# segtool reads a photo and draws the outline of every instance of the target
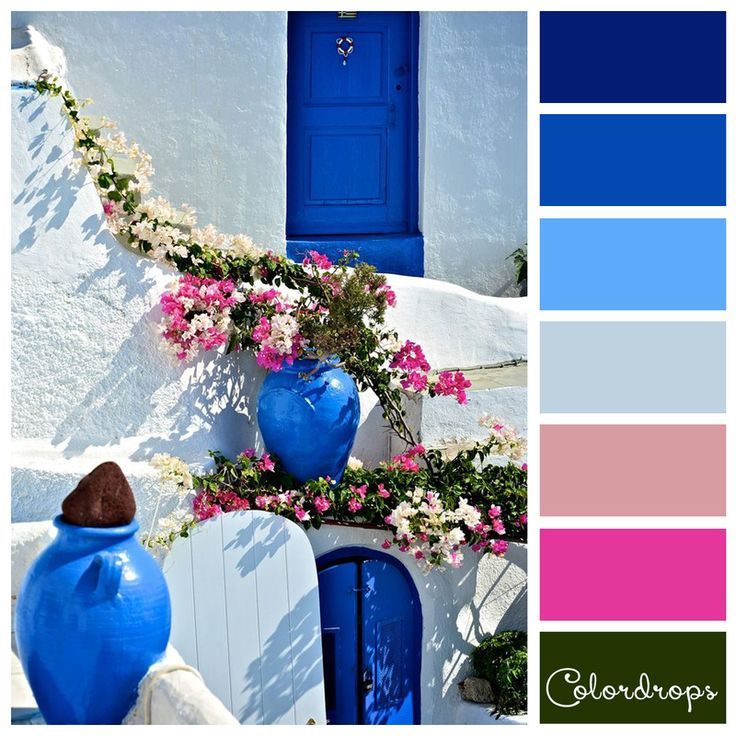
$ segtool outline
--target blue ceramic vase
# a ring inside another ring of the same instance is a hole
[[[58,530],[57,537],[32,564],[21,587],[16,610],[16,638],[20,660],[43,717],[48,724],[119,724],[135,702],[138,684],[150,666],[163,655],[169,639],[171,613],[168,589],[158,564],[134,536],[139,527],[136,521],[122,527],[100,528],[82,527],[68,524],[59,516],[53,521]]]
[[[356,435],[360,417],[359,395],[353,379],[335,364],[337,360],[319,363],[315,360],[302,359],[289,366],[285,364],[280,371],[269,373],[263,383],[258,399],[258,422],[267,450],[279,458],[285,470],[301,482],[327,476],[339,482],[345,469]]]

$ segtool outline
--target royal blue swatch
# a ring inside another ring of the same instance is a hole
[[[726,102],[726,12],[639,11],[633,12],[611,11],[579,12],[542,12],[540,20],[540,102]]]
[[[573,310],[721,310],[726,309],[726,222],[722,219],[542,219],[540,230],[540,284],[542,309]]]
[[[726,115],[544,115],[540,116],[541,171],[540,176],[541,205],[620,206],[630,205],[717,206],[726,204]]]

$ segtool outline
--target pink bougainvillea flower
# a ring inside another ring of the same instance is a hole
[[[322,514],[329,510],[331,506],[331,503],[329,499],[323,496],[316,496],[313,500],[313,504],[316,511],[320,514]]]
[[[323,270],[328,270],[332,268],[333,264],[326,255],[322,254],[315,250],[309,250],[305,256],[302,262],[304,266],[314,265]]]
[[[396,303],[396,295],[395,293],[388,284],[384,284],[379,286],[375,293],[378,295],[383,297],[388,305],[393,307]]]
[[[444,371],[439,374],[438,379],[433,388],[435,395],[442,396],[454,396],[459,404],[464,404],[468,403],[466,389],[470,388],[472,384],[464,375],[461,371],[449,372],[451,371]]]
[[[425,453],[425,449],[423,445],[419,444],[408,449],[399,455],[393,456],[391,462],[388,466],[388,470],[401,470],[407,472],[418,472],[420,467],[414,458]]]
[[[163,315],[162,334],[166,345],[182,360],[190,358],[200,349],[209,350],[217,347],[227,342],[231,326],[230,315],[230,308],[242,299],[236,292],[234,282],[229,279],[221,280],[197,277],[186,273],[176,283],[173,289],[162,294],[160,302]]]
[[[256,464],[259,470],[264,471],[262,472],[273,471],[275,468],[275,464],[268,453],[264,453],[261,457],[260,461]]]
[[[384,549],[390,549],[392,545],[391,541],[388,539],[384,539],[384,540],[381,546]]]
[[[367,485],[363,485],[359,486],[350,485],[350,490],[362,499],[365,499],[367,490]]]
[[[378,484],[377,491],[377,495],[383,498],[388,498],[391,496],[391,492],[386,489],[383,483],[380,484]]]
[[[356,497],[351,497],[348,502],[348,508],[351,513],[355,513],[362,509],[362,504]]]
[[[295,515],[299,521],[308,521],[310,518],[309,512],[304,509],[300,506],[295,506],[294,511]]]
[[[193,513],[197,521],[203,521],[217,515],[222,511],[218,505],[212,503],[212,497],[207,491],[202,491],[196,495],[192,502]]]
[[[490,542],[491,551],[498,556],[503,556],[508,549],[509,543],[505,540],[495,539]]]
[[[504,524],[502,520],[498,518],[494,518],[492,522],[492,527],[494,532],[500,535],[505,534],[505,528]]]
[[[489,517],[494,518],[500,516],[501,512],[501,507],[497,505],[491,505],[488,512]]]

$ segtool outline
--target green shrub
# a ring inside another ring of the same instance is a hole
[[[493,690],[496,716],[521,714],[527,710],[527,633],[522,631],[505,631],[484,639],[472,653],[472,663],[477,676],[489,681]]]

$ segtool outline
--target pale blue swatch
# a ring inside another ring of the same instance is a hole
[[[726,334],[724,322],[542,322],[540,326],[540,403],[542,412],[585,412],[723,413],[726,408]]]

